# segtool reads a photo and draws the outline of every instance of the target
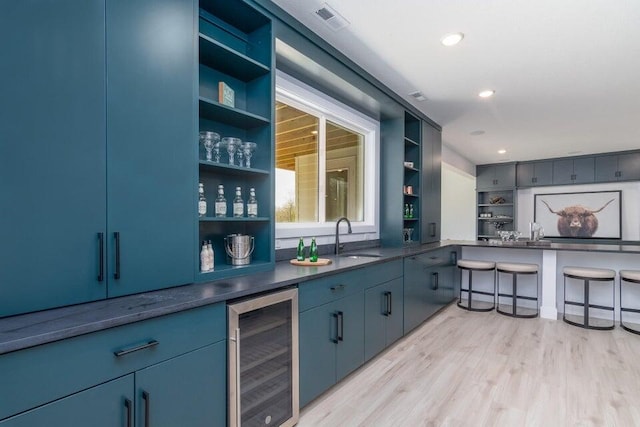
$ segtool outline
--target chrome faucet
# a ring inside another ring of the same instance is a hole
[[[335,255],[339,255],[340,248],[339,237],[339,226],[340,224],[343,220],[347,222],[348,228],[348,233],[351,234],[352,232],[351,224],[348,218],[344,217],[342,217],[337,220],[336,224],[335,243]]]

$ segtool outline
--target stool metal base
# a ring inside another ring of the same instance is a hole
[[[506,316],[517,318],[535,318],[539,316],[538,299],[538,282],[536,279],[536,297],[521,296],[517,294],[517,274],[535,274],[537,280],[537,272],[520,272],[497,270],[498,282],[498,288],[496,310],[499,313]],[[536,309],[534,314],[518,314],[517,309],[517,299],[536,301]],[[513,293],[511,294],[500,293],[500,273],[512,275]],[[512,311],[510,312],[500,309],[500,304],[499,297],[512,298]]]
[[[494,276],[494,292],[492,293],[484,291],[473,290],[472,283],[472,275],[473,271],[496,271],[493,269],[473,269],[457,266],[462,270],[468,270],[468,288],[466,289],[460,288],[459,298],[458,299],[457,306],[468,311],[481,312],[487,312],[495,310],[495,301],[492,303],[486,302],[492,305],[486,308],[478,308],[472,306],[472,295],[474,294],[489,295],[493,297],[495,294],[495,273]],[[463,291],[468,293],[467,304],[465,305],[462,304],[462,295]]]
[[[611,330],[615,328],[615,321],[614,306],[604,306],[589,303],[589,293],[590,281],[608,281],[612,282],[613,295],[613,299],[615,302],[615,283],[614,278],[594,278],[564,274],[564,306],[563,321],[571,325],[586,329],[601,330]],[[584,302],[569,301],[566,297],[566,279],[568,278],[583,280],[584,282]],[[595,326],[590,324],[589,309],[593,308],[612,312],[611,325],[603,326]],[[583,307],[584,311],[582,323],[570,320],[566,316],[566,305],[573,305]]]
[[[640,330],[631,327],[624,324],[623,319],[622,313],[625,312],[640,313],[640,309],[633,308],[623,307],[623,288],[622,286],[623,282],[633,283],[640,284],[640,281],[635,280],[631,278],[625,277],[626,278],[621,277],[620,280],[620,326],[625,330],[632,333],[640,335]]]

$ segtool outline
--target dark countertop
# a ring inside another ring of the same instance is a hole
[[[210,304],[232,300],[297,284],[303,285],[305,281],[409,256],[448,246],[487,247],[613,252],[618,253],[640,253],[640,246],[554,243],[547,246],[524,246],[496,245],[485,242],[448,240],[436,243],[399,248],[376,248],[362,249],[354,252],[376,254],[380,258],[363,258],[355,259],[331,256],[332,264],[318,267],[296,267],[286,261],[276,263],[274,270],[201,284],[194,284],[134,295],[65,307],[0,319],[0,354],[6,353],[55,341]]]

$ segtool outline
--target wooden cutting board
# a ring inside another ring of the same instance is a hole
[[[332,263],[332,260],[323,258],[318,258],[317,262],[311,262],[308,258],[303,261],[299,261],[295,259],[291,259],[290,262],[291,264],[299,266],[322,266],[327,265]]]

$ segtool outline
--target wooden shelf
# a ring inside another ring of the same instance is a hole
[[[403,166],[406,171],[419,172],[420,170],[414,167]]]
[[[253,80],[269,73],[270,69],[266,66],[241,53],[222,44],[204,34],[199,33],[199,52],[201,64],[217,70],[246,82]]]
[[[224,105],[210,99],[200,96],[199,101],[200,117],[210,120],[228,124],[238,128],[247,129],[268,125],[270,122],[267,118],[242,110]]]
[[[223,163],[218,163],[204,160],[200,160],[199,163],[200,169],[204,170],[208,170],[231,175],[243,175],[247,174],[268,175],[270,174],[270,171],[262,169],[242,167]]]
[[[512,222],[513,220],[513,218],[504,218],[488,217],[484,218],[482,217],[478,217],[478,221],[479,220],[494,222]]]
[[[419,198],[419,195],[415,194],[403,193],[405,197]]]
[[[272,264],[264,261],[252,261],[251,264],[245,265],[231,265],[223,263],[215,263],[215,270],[211,272],[199,273],[199,277],[198,281],[200,282],[208,280],[215,280],[233,275],[234,276],[241,274],[248,274],[257,271],[263,271],[272,268]],[[226,254],[218,254],[216,251],[215,258],[224,260],[226,258]]]
[[[515,205],[512,203],[491,204],[489,204],[491,203],[481,203],[476,206],[481,207],[511,207]]]
[[[420,219],[416,218],[403,218],[404,221],[417,221]]]

